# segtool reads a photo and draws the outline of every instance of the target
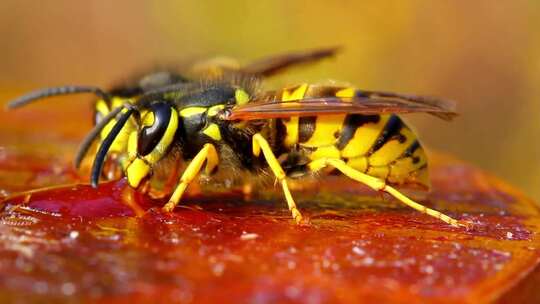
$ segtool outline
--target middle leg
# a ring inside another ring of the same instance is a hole
[[[276,177],[281,184],[288,206],[297,224],[301,223],[303,221],[303,217],[297,208],[288,186],[285,173],[270,147],[269,143],[267,141],[261,134],[258,133],[253,136],[253,154],[256,156],[260,155],[261,149],[269,166]]]

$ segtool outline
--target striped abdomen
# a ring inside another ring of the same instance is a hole
[[[398,116],[392,114],[376,115],[348,114],[338,114],[336,115],[323,115],[315,117],[293,117],[286,119],[277,119],[276,123],[278,136],[281,142],[277,143],[281,151],[296,152],[311,161],[325,157],[342,159],[353,168],[372,176],[378,177],[385,180],[389,183],[399,185],[410,184],[428,187],[427,161],[425,153],[414,134],[403,122]]]

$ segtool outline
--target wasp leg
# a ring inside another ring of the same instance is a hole
[[[187,167],[181,177],[179,183],[176,187],[168,203],[163,206],[163,211],[168,212],[172,211],[180,201],[183,194],[188,186],[198,174],[200,172],[203,165],[206,161],[206,166],[205,170],[207,174],[210,174],[217,165],[219,161],[217,152],[215,147],[211,144],[205,144],[203,148],[200,150]]]
[[[261,149],[269,166],[276,177],[281,184],[288,206],[288,207],[291,212],[293,217],[298,224],[302,222],[303,218],[301,214],[297,208],[293,198],[290,192],[286,179],[286,175],[284,171],[281,167],[270,147],[268,141],[260,134],[258,133],[253,136],[253,154],[256,156],[260,155]]]
[[[373,177],[354,169],[346,164],[342,159],[321,158],[313,161],[307,165],[313,171],[318,171],[327,166],[331,166],[337,169],[345,175],[350,178],[364,184],[377,191],[383,191],[393,196],[400,201],[412,208],[426,214],[439,219],[455,227],[470,227],[467,223],[462,222],[452,218],[440,212],[424,206],[412,200],[394,188],[388,185],[381,179]]]

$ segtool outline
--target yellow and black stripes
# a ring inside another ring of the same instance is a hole
[[[276,119],[276,138],[281,139],[275,148],[276,152],[299,152],[306,156],[313,161],[322,158],[336,158],[344,160],[347,164],[359,171],[384,180],[393,184],[417,184],[427,186],[427,162],[424,151],[413,133],[398,116],[390,114],[378,115],[346,114],[332,114],[327,115],[300,117],[280,118]],[[310,95],[333,94],[338,97],[346,97],[363,93],[352,88],[326,89],[322,92],[318,86],[299,85],[282,91],[282,100],[301,100]]]
[[[338,139],[337,138],[336,146],[339,150],[343,150],[349,143],[354,137],[357,129],[367,124],[371,124],[378,123],[382,118],[378,115],[367,115],[351,114],[346,117],[341,130],[341,133]]]
[[[388,120],[385,126],[377,139],[370,149],[367,155],[371,155],[376,152],[380,149],[390,140],[396,139],[399,143],[404,143],[406,139],[404,135],[400,133],[402,128],[405,127],[402,121],[398,116],[392,115]]]

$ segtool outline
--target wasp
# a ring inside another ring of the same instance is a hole
[[[217,172],[233,168],[252,175],[269,174],[280,185],[292,216],[298,224],[304,221],[289,188],[290,179],[329,174],[342,174],[377,191],[385,192],[408,206],[457,227],[467,224],[416,202],[395,188],[410,185],[429,188],[428,161],[425,152],[417,137],[398,115],[416,112],[428,113],[446,120],[452,119],[456,115],[454,102],[430,97],[364,90],[349,86],[313,84],[305,83],[269,91],[260,90],[260,81],[296,65],[311,63],[334,55],[338,48],[329,48],[272,56],[244,66],[220,60],[197,66],[200,73],[190,77],[168,70],[159,70],[138,78],[130,83],[106,91],[94,86],[61,86],[34,91],[8,103],[8,109],[17,108],[37,100],[52,96],[91,93],[98,97],[94,104],[95,124],[82,143],[74,161],[77,169],[94,142],[98,143],[92,166],[90,180],[93,187],[97,188],[105,163],[112,163],[133,189],[143,189],[156,168],[170,155],[176,155],[188,164],[175,182],[172,194],[162,209],[170,213],[181,201],[188,186],[201,174],[210,178]]]

